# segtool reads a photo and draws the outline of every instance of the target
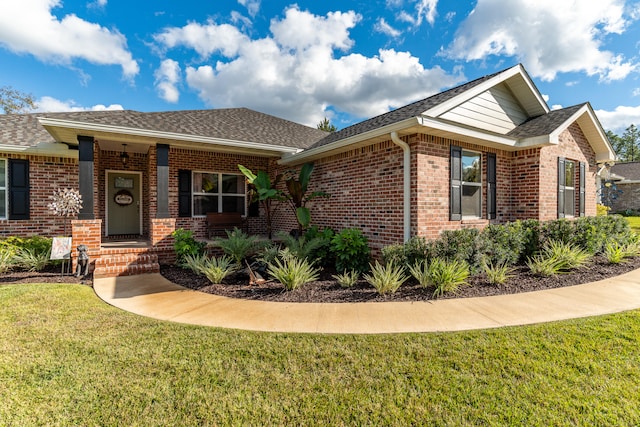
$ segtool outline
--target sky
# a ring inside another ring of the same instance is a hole
[[[33,95],[41,112],[119,109],[153,111],[245,107],[314,127],[326,116],[339,129],[474,79],[522,63],[552,110],[590,101],[604,128],[621,134],[630,123],[640,126],[640,0],[381,0],[339,0],[283,2],[275,0],[0,0],[0,84]]]

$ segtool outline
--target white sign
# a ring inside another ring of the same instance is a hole
[[[71,259],[72,238],[70,237],[54,237],[52,242],[52,246],[50,260]]]

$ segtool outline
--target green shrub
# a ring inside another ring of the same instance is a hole
[[[185,256],[189,255],[193,256],[200,255],[204,252],[206,246],[205,242],[196,241],[191,230],[180,229],[175,230],[172,234],[174,241],[174,249],[176,253],[176,264],[182,266],[184,263]]]
[[[340,286],[344,288],[348,288],[352,287],[356,284],[359,279],[359,273],[356,271],[350,271],[331,276],[337,281]]]
[[[449,230],[443,231],[440,237],[434,241],[432,257],[450,261],[457,260],[472,266],[478,265],[479,249],[479,230],[474,228],[469,229]]]
[[[201,268],[202,273],[211,283],[219,284],[229,275],[237,270],[237,266],[232,258],[228,256],[224,256],[222,257],[208,259]]]
[[[257,261],[264,266],[271,264],[278,257],[281,250],[279,246],[272,242],[268,242],[264,247],[260,248],[258,252]]]
[[[14,267],[14,260],[12,251],[9,248],[0,246],[0,274],[5,273]]]
[[[404,273],[403,267],[392,263],[388,264],[380,264],[377,260],[374,265],[370,265],[370,274],[366,274],[363,276],[365,280],[373,286],[379,294],[394,293],[408,278]]]
[[[306,259],[298,259],[292,256],[283,256],[282,260],[276,258],[268,267],[268,273],[277,280],[284,285],[285,289],[289,291],[297,289],[306,283],[317,280],[320,269],[313,267]]]
[[[311,251],[310,259],[316,260],[315,264],[325,266],[332,265],[335,261],[334,257],[331,251],[331,241],[335,234],[335,232],[330,228],[325,228],[321,230],[316,226],[312,226],[305,231],[304,236],[307,240],[320,239],[320,243],[317,248]]]
[[[205,254],[196,254],[192,255],[188,254],[183,257],[183,262],[181,266],[190,270],[197,274],[203,274],[202,270],[206,264],[209,260],[209,257]]]
[[[513,268],[506,264],[495,264],[497,265],[491,263],[483,265],[483,270],[490,284],[495,285],[502,285],[508,281],[513,275]]]
[[[597,204],[596,207],[596,215],[599,216],[604,216],[608,215],[608,214],[611,209],[611,208],[605,205],[599,204]]]
[[[480,256],[478,261],[481,267],[487,264],[500,265],[514,265],[518,263],[526,247],[527,241],[527,230],[520,221],[499,225],[489,225],[478,235],[478,244]]]
[[[318,260],[312,258],[313,252],[319,248],[325,243],[321,237],[309,238],[305,236],[295,237],[285,232],[280,232],[276,235],[282,242],[286,248],[288,248],[292,255],[299,259],[306,259],[315,265]]]
[[[236,227],[231,231],[226,230],[227,238],[217,238],[214,240],[214,244],[222,249],[224,253],[232,258],[238,266],[242,266],[244,260],[255,253],[257,249],[258,237],[249,235]]]
[[[40,252],[33,248],[23,248],[18,249],[13,255],[13,262],[15,266],[21,269],[32,272],[43,270],[50,262],[50,250],[46,252]]]
[[[434,258],[428,266],[428,275],[430,284],[436,287],[432,296],[438,297],[446,293],[456,293],[460,287],[468,284],[467,280],[470,274],[468,265],[463,261],[455,260],[449,261],[438,258]]]
[[[392,263],[398,265],[407,265],[405,253],[405,249],[406,245],[400,244],[394,244],[383,247],[381,251],[383,263],[388,264]]]
[[[351,270],[362,272],[367,271],[369,265],[370,251],[368,244],[368,240],[359,229],[352,229],[345,229],[335,235],[331,241],[331,250],[335,257],[336,261],[336,268],[338,272],[343,272]]]

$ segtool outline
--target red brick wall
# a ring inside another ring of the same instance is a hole
[[[69,188],[78,189],[77,159],[73,159],[57,157],[10,154],[1,154],[2,159],[29,159],[30,175],[30,220],[0,220],[0,236],[18,235],[23,237],[38,235],[50,237],[64,235],[64,222],[63,218],[55,216],[49,211],[48,204],[52,202],[49,198],[57,188]],[[67,219],[67,235],[71,235],[71,222]]]

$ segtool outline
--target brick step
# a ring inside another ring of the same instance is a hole
[[[157,254],[150,254],[146,253],[142,254],[130,253],[125,254],[109,255],[101,255],[95,262],[96,267],[109,266],[121,266],[145,264],[158,263],[158,258]]]
[[[157,273],[160,269],[157,254],[133,252],[127,253],[113,253],[103,254],[95,260],[95,264],[93,274],[95,278],[99,278],[121,276],[126,276],[150,273]]]
[[[158,263],[153,264],[141,264],[125,266],[114,266],[96,267],[93,273],[93,278],[101,278],[123,276],[130,276],[143,274],[156,273],[160,273],[160,267]]]

